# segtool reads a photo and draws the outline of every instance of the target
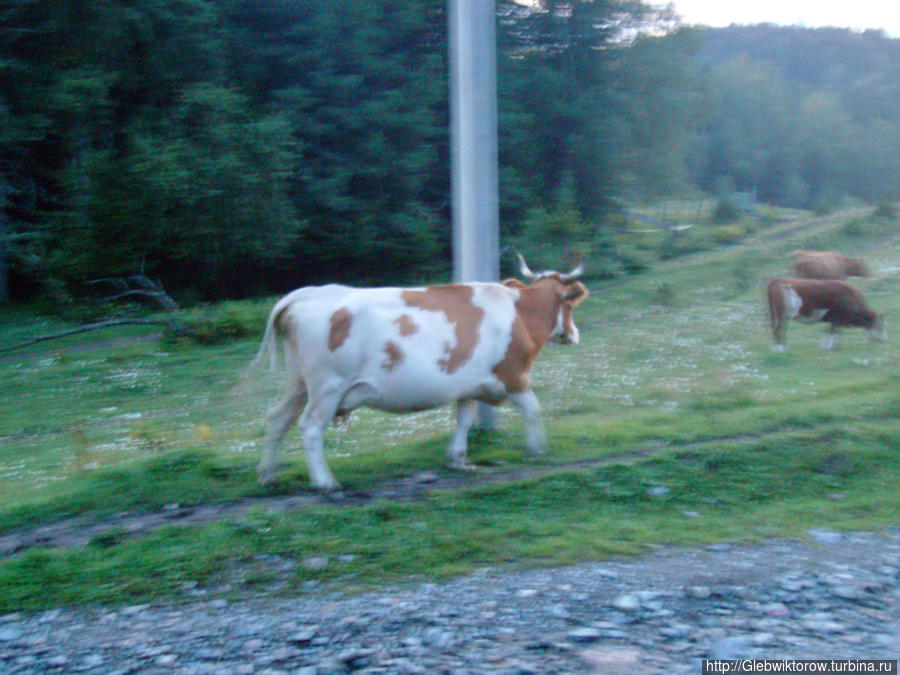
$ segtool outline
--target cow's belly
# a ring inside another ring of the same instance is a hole
[[[795,318],[802,323],[816,323],[823,320],[828,311],[827,309],[813,309],[809,311],[801,313]]]
[[[341,401],[340,410],[347,411],[363,406],[396,413],[414,412],[438,407],[463,398],[478,398],[502,401],[506,394],[504,387],[494,375],[477,377],[472,375],[443,376],[425,375],[421,373],[397,373],[387,377],[361,379],[352,384]]]

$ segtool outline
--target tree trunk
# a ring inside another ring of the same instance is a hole
[[[7,240],[9,234],[5,209],[6,202],[4,186],[0,185],[0,306],[9,302],[8,277],[8,254],[9,246]]]

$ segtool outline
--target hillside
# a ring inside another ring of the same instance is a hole
[[[791,325],[786,354],[771,352],[760,288],[765,277],[786,273],[786,253],[797,248],[837,248],[868,259],[874,276],[856,282],[892,326],[900,300],[898,224],[861,207],[820,218],[805,212],[778,211],[738,244],[673,259],[623,281],[591,283],[591,296],[575,314],[583,335],[579,347],[549,347],[540,356],[534,377],[552,447],[548,458],[537,460],[523,457],[520,419],[509,407],[502,408],[503,435],[474,435],[469,456],[480,467],[473,477],[446,469],[444,450],[453,422],[447,408],[403,417],[358,410],[349,425],[330,429],[325,446],[333,471],[346,488],[345,499],[333,504],[311,495],[296,432],[290,435],[283,459],[288,463],[276,487],[263,490],[255,482],[265,411],[277,392],[277,380],[246,368],[258,345],[256,337],[205,348],[181,341],[79,337],[0,362],[0,532],[27,548],[55,540],[28,535],[35,525],[73,516],[98,528],[58,550],[37,548],[0,561],[0,612],[59,603],[138,601],[174,594],[185,579],[215,584],[258,555],[291,558],[348,556],[340,569],[296,567],[297,581],[338,578],[363,584],[415,575],[451,575],[504,559],[527,565],[597,559],[662,543],[696,543],[794,534],[812,527],[860,528],[896,523],[897,503],[897,343],[871,343],[863,331],[846,331],[840,351],[821,351],[821,327]],[[20,316],[12,332],[45,331],[46,323]],[[128,518],[156,513],[153,527],[134,526]]]

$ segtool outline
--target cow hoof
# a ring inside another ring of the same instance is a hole
[[[452,469],[460,471],[473,472],[477,470],[476,466],[467,461],[462,462],[454,462],[450,465]]]
[[[340,486],[336,486],[332,488],[316,488],[323,500],[327,502],[340,503],[344,502],[347,496]]]

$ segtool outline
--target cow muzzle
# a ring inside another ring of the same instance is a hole
[[[565,345],[575,345],[579,344],[580,338],[579,333],[576,331],[572,333],[562,333],[559,335],[558,342]]]

